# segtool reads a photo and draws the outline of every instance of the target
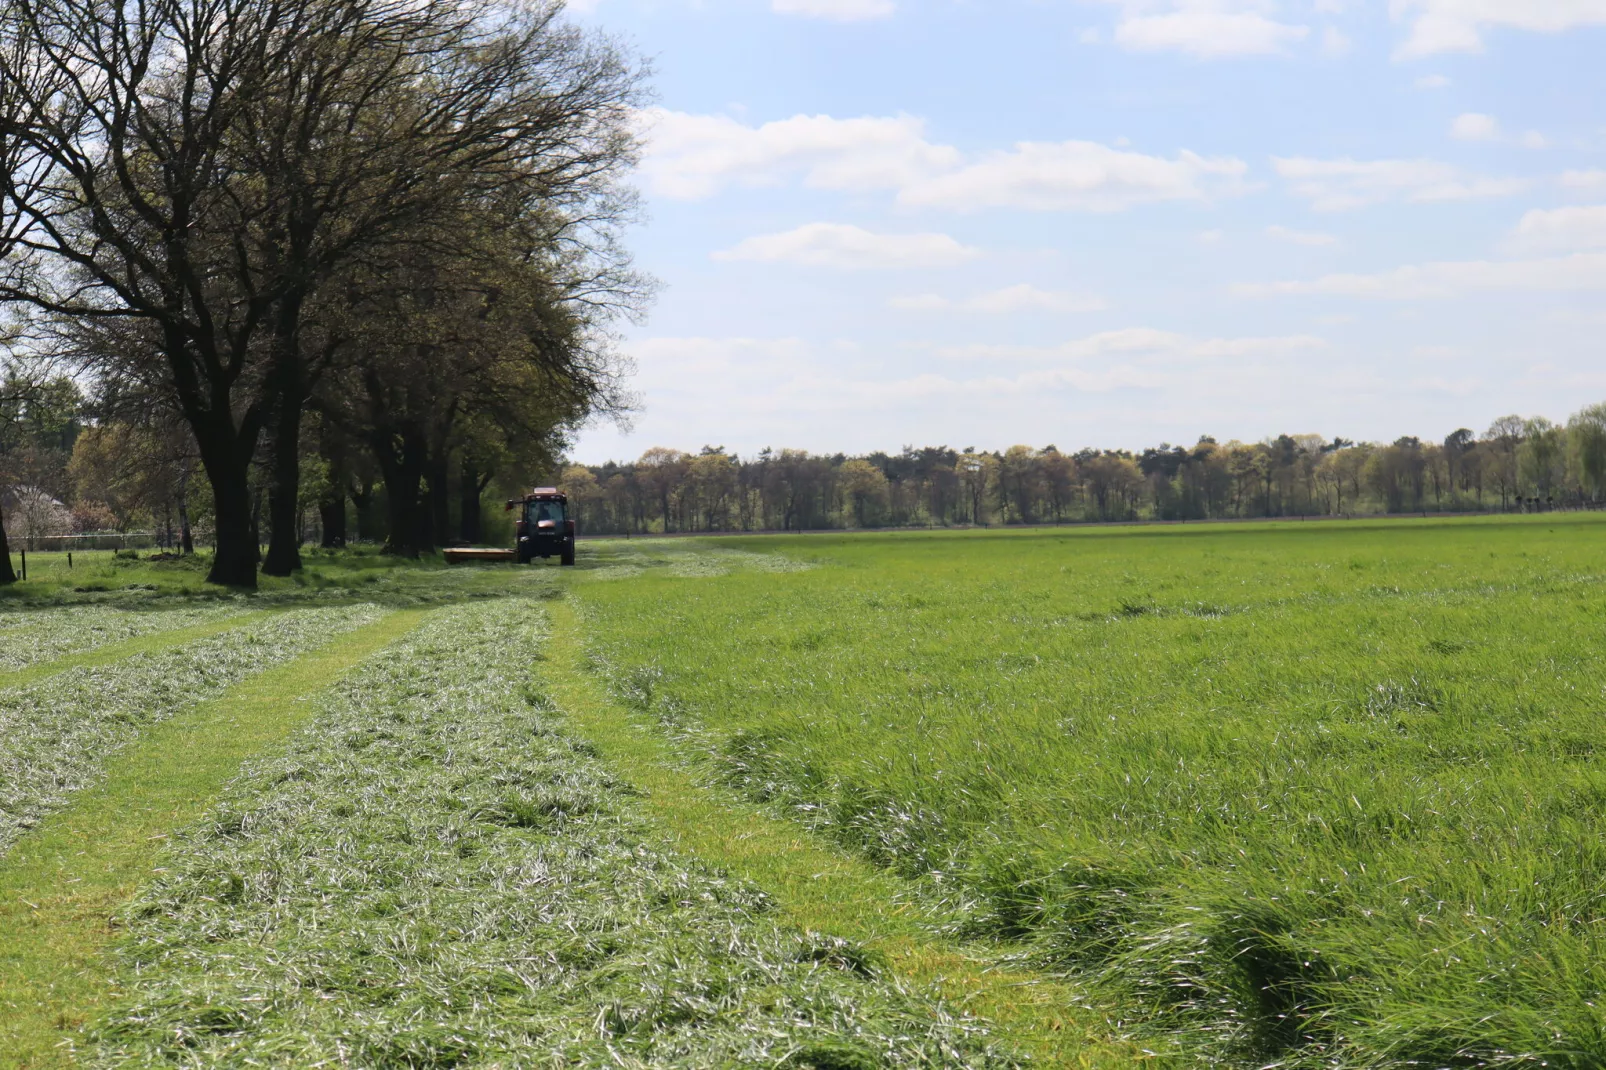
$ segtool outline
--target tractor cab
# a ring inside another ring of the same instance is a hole
[[[517,510],[515,550],[518,564],[526,564],[536,557],[546,559],[557,555],[563,565],[574,565],[576,524],[570,515],[566,495],[555,488],[535,488],[526,498],[510,500],[507,504],[507,511]]]

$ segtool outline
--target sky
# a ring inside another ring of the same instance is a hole
[[[923,445],[1129,448],[1307,432],[1363,440],[1442,436],[1511,413],[1565,418],[1606,391],[1606,0],[588,0],[570,5],[573,20],[608,33],[651,63],[655,102],[638,117],[646,148],[636,179],[644,214],[626,241],[663,288],[645,320],[622,332],[638,406],[626,427],[604,421],[581,431],[572,454],[583,463],[632,459],[651,446],[857,453]]]

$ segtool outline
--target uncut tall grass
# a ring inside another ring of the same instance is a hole
[[[622,689],[710,749],[726,777],[755,795],[780,800],[845,843],[948,892],[972,931],[1028,941],[1045,963],[1089,977],[1120,1025],[1187,1054],[1290,1064],[1599,1066],[1606,1062],[1606,946],[1602,932],[1606,876],[1606,773],[1596,755],[1606,741],[1606,525],[1591,517],[1518,520],[735,540],[736,548],[777,552],[819,566],[805,571],[692,578],[653,574],[581,587],[589,621]]]

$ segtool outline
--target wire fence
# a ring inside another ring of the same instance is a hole
[[[157,544],[157,535],[152,532],[127,532],[123,533],[101,533],[70,535],[27,535],[16,537],[14,549],[25,549],[30,552],[135,549],[154,548]]]

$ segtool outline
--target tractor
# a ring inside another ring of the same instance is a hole
[[[575,561],[576,524],[569,514],[566,494],[555,488],[539,487],[522,499],[508,500],[506,511],[520,510],[515,525],[515,552],[517,563],[523,565],[538,557],[545,559],[557,556],[563,566],[573,566]]]

